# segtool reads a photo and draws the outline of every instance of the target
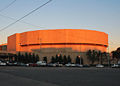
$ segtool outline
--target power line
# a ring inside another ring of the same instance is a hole
[[[5,27],[0,30],[1,31],[2,31],[8,28],[18,22],[31,14],[44,6],[51,2],[53,0],[50,0],[48,1],[35,9],[30,12],[17,20],[14,22]]]
[[[18,0],[13,0],[12,2],[0,10],[0,12],[1,12],[8,8]]]
[[[19,21],[22,23],[30,25],[38,28],[39,27],[40,28],[44,28],[37,25],[32,24],[24,21]],[[7,18],[13,20],[17,20],[17,19],[7,16],[0,14],[1,17]]]

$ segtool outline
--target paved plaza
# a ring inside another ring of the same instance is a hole
[[[120,69],[106,68],[98,69],[100,68],[76,68],[58,67],[0,67],[0,86],[120,86]]]

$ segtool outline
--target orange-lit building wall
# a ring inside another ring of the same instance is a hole
[[[58,29],[56,30],[44,30],[30,31],[22,33],[18,33],[8,37],[8,51],[31,51],[35,49],[46,48],[72,48],[72,50],[77,51],[81,51],[83,52],[88,50],[90,49],[94,50],[93,49],[97,50],[106,51],[108,44],[108,34],[107,34],[103,32],[91,30],[75,29]]]

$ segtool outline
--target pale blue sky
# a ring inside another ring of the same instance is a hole
[[[0,44],[5,43],[7,39],[7,36],[9,36],[15,33],[28,31],[32,30],[47,29],[86,29],[102,31],[108,33],[109,35],[110,50],[113,50],[120,46],[120,34],[119,36],[120,31],[120,0],[53,0],[53,1],[37,11],[32,14],[24,19],[5,30],[1,32],[0,33]],[[1,14],[5,16],[11,17],[17,19],[18,19],[45,2],[49,0],[17,0],[15,3],[8,8],[1,12],[0,13]],[[11,23],[15,21],[8,18],[0,15],[0,29],[4,28],[6,26]],[[0,0],[0,9],[4,8],[7,5],[14,0]],[[22,22],[26,22],[31,24],[33,25],[30,25]]]

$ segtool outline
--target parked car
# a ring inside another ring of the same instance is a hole
[[[29,64],[27,62],[26,66],[29,67]]]
[[[120,59],[118,62],[118,65],[120,65]]]
[[[96,67],[99,68],[104,68],[104,65],[100,64],[97,64]]]
[[[6,66],[6,63],[1,61],[0,62],[0,66]]]
[[[65,64],[66,67],[71,67],[71,63],[67,63],[69,64]]]
[[[55,62],[56,67],[62,67],[63,65],[64,64],[56,63]]]
[[[50,63],[46,65],[49,67],[56,67],[56,64],[54,63]]]
[[[35,64],[37,64],[37,66],[46,66],[48,64],[44,61],[39,61]]]
[[[11,62],[7,61],[6,64],[8,66],[13,66],[15,65]]]
[[[115,68],[120,68],[120,65],[118,64],[114,64],[110,67]]]
[[[37,67],[39,65],[35,63],[29,63],[29,66],[32,67]],[[27,65],[26,64],[26,66],[27,66]]]
[[[72,63],[69,63],[64,65],[67,67],[76,67],[76,64]]]
[[[72,63],[71,66],[72,67],[76,67],[76,64]]]
[[[90,67],[90,65],[86,64],[84,64],[83,67]]]
[[[83,67],[83,65],[81,64],[76,64],[76,67]]]
[[[18,66],[18,62],[14,62],[13,64],[14,66]]]

